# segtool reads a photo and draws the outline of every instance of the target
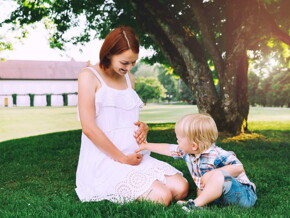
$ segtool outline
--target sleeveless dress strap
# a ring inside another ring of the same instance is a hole
[[[97,70],[96,70],[92,67],[87,67],[84,69],[88,69],[92,71],[96,76],[99,80],[103,86],[108,86],[106,84],[100,75]]]
[[[125,76],[128,88],[132,88],[131,81],[129,75],[129,73],[125,74]]]

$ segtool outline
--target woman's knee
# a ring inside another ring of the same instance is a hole
[[[189,185],[187,180],[184,177],[180,176],[179,177],[177,180],[177,184],[175,188],[176,190],[175,199],[178,200],[185,198],[188,194]]]
[[[182,176],[180,174],[176,174],[176,175],[167,177],[167,181],[166,185],[170,190],[172,194],[175,199],[175,200],[179,200],[185,198],[188,194],[189,185],[187,180]]]
[[[164,187],[158,190],[158,194],[161,201],[160,202],[160,203],[166,205],[164,206],[168,206],[171,202],[173,200],[173,196],[170,190],[171,189],[168,189],[165,185]]]
[[[168,206],[171,202],[173,197],[171,192],[170,189],[163,184],[159,181],[155,181],[151,186],[149,190],[145,192],[142,196],[139,197],[140,200],[148,200]]]

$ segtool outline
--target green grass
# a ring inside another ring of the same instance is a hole
[[[13,108],[0,108],[0,142],[2,141],[30,136],[43,134],[62,131],[81,129],[80,123],[77,118],[77,107],[15,107]],[[198,112],[197,106],[191,105],[146,105],[141,112],[140,117],[141,120],[147,123],[153,123],[176,122],[178,118],[185,114]],[[255,107],[250,109],[249,117],[249,121],[257,121],[261,122],[266,121],[290,121],[290,108],[257,108]]]
[[[13,108],[0,108],[0,141],[4,141],[10,139],[20,138],[29,136],[42,134],[54,132],[65,131],[69,130],[80,129],[80,123],[77,118],[77,111],[76,107],[17,107]]]
[[[0,143],[0,217],[193,217],[183,212],[177,205],[173,204],[166,208],[160,205],[156,205],[149,202],[134,202],[122,205],[111,203],[107,201],[86,203],[81,203],[75,193],[75,175],[79,152],[81,130],[61,132],[7,141]],[[212,207],[196,212],[195,216],[206,217],[285,217],[289,216],[289,188],[290,182],[289,173],[290,121],[273,122],[251,121],[250,125],[252,129],[259,137],[250,139],[235,139],[224,142],[226,140],[219,140],[217,144],[226,149],[234,151],[243,163],[248,176],[257,186],[258,200],[254,208],[247,209],[239,208],[235,206],[227,207]],[[176,139],[173,130],[174,124],[150,124],[149,141],[175,143]],[[168,162],[185,173],[185,177],[189,180],[191,191],[188,197],[195,197],[195,187],[183,161],[178,161],[171,158],[153,154],[157,158]]]

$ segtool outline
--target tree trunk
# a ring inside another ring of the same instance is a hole
[[[192,91],[196,98],[198,108],[200,113],[209,113],[214,119],[218,127],[219,131],[230,133],[236,135],[247,130],[247,119],[249,111],[248,92],[248,78],[247,80],[248,67],[247,48],[258,41],[264,36],[266,27],[257,28],[256,22],[263,20],[260,15],[266,16],[262,13],[263,5],[258,1],[249,0],[237,1],[225,1],[224,7],[225,11],[223,39],[225,53],[222,55],[217,45],[214,31],[211,22],[209,22],[205,7],[202,1],[194,0],[187,0],[186,3],[191,10],[186,11],[187,17],[198,24],[199,30],[194,32],[186,25],[187,21],[181,20],[176,16],[172,12],[174,5],[168,5],[157,0],[130,0],[131,3],[137,13],[136,17],[139,25],[151,38],[158,46],[169,63],[180,76],[185,83]],[[213,72],[211,71],[207,62],[209,57],[213,61],[219,80],[219,89],[218,91],[213,82]],[[272,23],[270,31],[274,32],[275,23]],[[274,33],[282,35],[280,30],[276,28]],[[284,33],[284,42],[290,38]],[[201,33],[202,37],[197,36]]]
[[[245,68],[245,60],[247,61],[245,50],[240,44],[234,45],[242,51],[243,57],[238,56],[241,52],[236,54],[230,54],[227,62],[228,64],[223,68],[224,63],[219,58],[219,71],[224,71],[219,73],[220,77],[221,89],[219,95],[213,83],[212,73],[208,66],[203,49],[195,37],[191,36],[166,10],[156,1],[149,0],[145,3],[143,2],[138,5],[139,1],[134,1],[133,5],[138,13],[139,22],[143,29],[150,34],[150,36],[160,48],[171,65],[193,92],[196,98],[198,109],[200,113],[209,113],[214,119],[218,127],[219,131],[226,132],[233,134],[240,134],[243,130],[243,124],[247,122],[247,118],[249,105],[247,102],[247,96],[243,96],[247,89],[247,80],[243,79],[247,76],[247,68]],[[218,52],[212,51],[216,54]]]

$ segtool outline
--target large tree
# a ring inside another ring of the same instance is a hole
[[[40,0],[34,1],[18,0],[19,8],[14,11],[7,22],[24,25],[45,19],[53,22],[57,30],[51,40],[51,46],[61,48],[66,41],[83,42],[90,40],[91,30],[97,30],[96,36],[102,38],[113,28],[120,25],[128,25],[133,27],[137,33],[143,45],[147,48],[152,47],[157,51],[155,55],[151,60],[171,66],[195,94],[199,111],[211,114],[217,123],[219,130],[237,134],[247,128],[247,118],[249,111],[247,91],[248,82],[247,78],[248,64],[247,49],[259,49],[264,42],[272,37],[282,41],[290,46],[290,38],[288,34],[290,23],[290,8],[289,0],[129,0],[125,1],[119,0]],[[86,19],[86,24],[82,34],[71,39],[65,38],[65,32],[71,28],[78,25],[79,20],[77,19],[79,15]],[[218,87],[213,83],[216,78],[219,82]]]

